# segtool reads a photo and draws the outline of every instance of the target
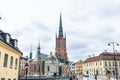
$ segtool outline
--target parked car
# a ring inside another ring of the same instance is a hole
[[[89,77],[89,75],[87,74],[83,74],[84,77]]]

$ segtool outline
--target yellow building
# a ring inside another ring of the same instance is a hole
[[[0,30],[0,79],[3,80],[18,80],[19,70],[19,65],[20,57],[22,54],[22,52],[18,49],[17,44],[18,40],[17,42],[17,39],[12,39],[10,34],[8,33],[4,33],[4,32]]]
[[[78,77],[78,75],[82,75],[83,73],[83,61],[81,60],[75,63],[75,73]]]

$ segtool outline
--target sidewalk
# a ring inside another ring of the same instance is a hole
[[[78,80],[96,80],[94,78],[94,76],[91,76],[89,77],[83,77],[83,79],[82,78]],[[98,80],[108,80],[107,77],[103,76],[98,76]],[[109,79],[112,80],[114,80],[114,78]],[[120,80],[119,78],[118,80]]]

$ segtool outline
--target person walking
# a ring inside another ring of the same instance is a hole
[[[97,80],[97,74],[95,74],[95,80]]]

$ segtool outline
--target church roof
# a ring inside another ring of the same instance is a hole
[[[39,53],[41,54],[36,57],[35,58],[33,61],[45,61],[48,55],[43,53]]]
[[[57,60],[55,56],[51,54],[53,53],[51,51],[50,55],[47,56],[46,60],[52,61],[56,61]]]

